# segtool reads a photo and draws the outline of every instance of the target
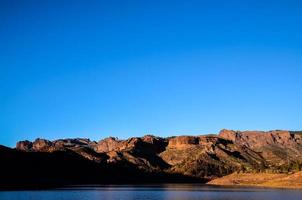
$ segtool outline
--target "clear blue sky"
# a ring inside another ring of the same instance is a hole
[[[284,0],[235,1],[229,0],[187,1],[70,1],[54,0],[32,1],[0,0],[0,144],[13,146],[17,140],[30,139],[40,137],[50,139],[73,137],[86,137],[96,140],[109,136],[124,138],[150,133],[161,136],[192,134],[216,133],[223,128],[240,130],[253,129],[267,130],[274,129],[302,130],[302,1]]]

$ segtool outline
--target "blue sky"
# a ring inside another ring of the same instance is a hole
[[[150,133],[161,136],[192,134],[216,133],[223,128],[241,130],[302,129],[302,108],[301,104],[302,92],[302,2],[297,0],[271,1],[217,1],[78,1],[48,0],[42,1],[0,0],[0,144],[14,146],[17,140],[32,139],[39,137],[50,139],[74,137],[86,137],[96,140],[110,136],[125,138],[132,136],[141,136]]]

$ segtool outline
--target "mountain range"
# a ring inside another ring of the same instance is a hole
[[[34,141],[18,141],[15,148],[0,146],[0,158],[1,162],[0,183],[0,188],[19,187],[43,187],[63,185],[85,184],[144,183],[191,182],[197,182],[204,183],[235,172],[274,173],[281,173],[302,170],[302,132],[277,130],[265,132],[261,131],[236,131],[223,129],[217,134],[194,136],[176,136],[164,138],[151,135],[140,137],[135,137],[124,140],[112,137],[105,138],[97,142],[82,138],[68,139],[60,139],[52,141],[38,138]]]

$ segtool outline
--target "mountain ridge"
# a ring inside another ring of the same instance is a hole
[[[302,167],[302,134],[298,131],[286,131],[282,130],[266,131],[236,131],[224,129],[216,134],[193,136],[175,136],[164,138],[151,135],[146,135],[142,137],[134,137],[123,140],[112,137],[108,137],[98,141],[98,142],[83,138],[67,139],[60,139],[51,141],[39,138],[32,142],[27,140],[17,142],[15,149],[7,148],[5,151],[0,148],[0,160],[8,152],[12,151],[17,157],[15,161],[7,161],[13,165],[21,159],[26,160],[30,155],[34,157],[39,154],[53,157],[58,154],[63,155],[67,158],[75,158],[73,166],[68,165],[69,167],[78,168],[77,162],[81,163],[81,168],[85,171],[88,165],[94,167],[87,181],[84,175],[79,178],[81,183],[95,183],[112,181],[110,176],[119,181],[135,181],[148,183],[153,181],[166,182],[185,182],[189,181],[206,182],[236,172],[259,172],[280,173],[292,171],[299,171]],[[64,163],[49,163],[45,161],[45,171],[52,170],[46,165],[57,165],[63,167]],[[33,164],[29,170],[34,172],[37,167]],[[64,175],[59,166],[57,171]],[[39,163],[40,156],[34,162]],[[60,182],[60,177],[53,183]],[[68,177],[64,178],[69,184]],[[76,179],[71,183],[77,183]],[[9,175],[5,176],[9,179]],[[4,181],[2,185],[6,185]]]

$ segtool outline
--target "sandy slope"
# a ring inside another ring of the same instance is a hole
[[[289,174],[282,174],[260,173],[234,173],[208,182],[208,184],[217,185],[232,185],[253,186],[269,187],[284,188],[291,188],[302,189],[302,172],[295,172],[297,173]]]

